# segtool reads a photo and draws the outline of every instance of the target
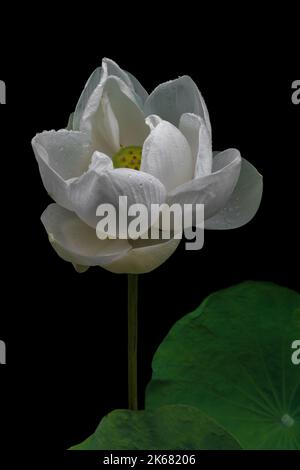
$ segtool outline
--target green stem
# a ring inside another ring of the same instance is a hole
[[[137,336],[138,332],[137,323],[137,312],[138,290],[138,275],[134,274],[128,274],[128,402],[130,410],[138,410],[138,400],[137,377]]]

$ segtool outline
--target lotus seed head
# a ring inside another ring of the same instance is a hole
[[[140,169],[142,154],[142,147],[136,146],[130,146],[128,147],[123,147],[114,155],[112,159],[114,168],[127,168],[136,170]]]

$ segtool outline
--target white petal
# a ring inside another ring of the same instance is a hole
[[[88,169],[88,172],[93,170],[99,173],[105,170],[112,170],[113,168],[113,163],[110,157],[100,152],[96,151],[95,151],[93,155],[92,154],[91,162]],[[73,186],[76,185],[75,181]]]
[[[180,130],[186,138],[190,146],[194,162],[195,169],[194,176],[196,178],[210,174],[212,169],[212,145],[210,136],[203,119],[199,116],[189,113],[181,115],[179,127]]]
[[[112,109],[109,97],[105,89],[105,84],[100,84],[93,92],[86,107],[81,119],[80,126],[81,131],[89,134],[95,148],[100,151],[112,157],[120,148],[119,127],[117,119]]]
[[[68,131],[74,130],[73,127],[74,112],[73,114],[72,112],[69,116],[68,122],[66,128],[66,130],[70,130]]]
[[[126,240],[99,240],[96,235],[96,231],[85,224],[73,213],[63,208],[56,204],[50,204],[42,215],[41,220],[48,234],[51,244],[60,257],[76,265],[85,266],[95,266],[97,265],[104,266],[111,263],[120,257],[124,255],[132,248]]]
[[[137,80],[135,76],[128,72],[127,73],[131,81],[136,94],[139,98],[140,104],[143,108],[145,102],[149,95],[148,94],[148,93],[138,80]]]
[[[149,127],[151,131],[155,129],[159,124],[163,122],[163,120],[157,115],[149,115],[146,119],[146,123]]]
[[[178,187],[168,195],[167,202],[170,204],[176,203],[185,204],[205,204],[204,211],[205,219],[210,218],[226,205],[237,183],[239,177],[241,165],[241,157],[239,151],[234,149],[229,149],[220,153],[214,158],[213,167],[213,172],[209,175],[195,179]]]
[[[239,179],[235,188],[229,200],[224,208],[214,216],[205,222],[205,228],[219,230],[232,229],[240,227],[248,223],[255,215],[261,203],[263,188],[263,178],[247,160],[242,159],[241,171]]]
[[[99,149],[104,151],[106,149],[110,149],[106,152],[111,156],[118,152],[120,148],[120,134],[119,125],[115,114],[112,108],[109,96],[104,85],[104,88],[99,107],[96,114],[98,135],[102,136],[100,141],[99,139]],[[107,146],[106,148],[103,144],[104,140]]]
[[[189,76],[183,76],[178,79],[161,84],[152,92],[146,101],[145,106],[145,115],[156,114],[178,127],[180,118],[185,113],[193,113],[202,117],[204,120],[210,135],[211,135],[211,126],[208,111],[204,100],[197,86]]]
[[[73,130],[79,130],[82,117],[85,111],[90,99],[92,94],[99,85],[103,85],[106,80],[110,75],[114,75],[120,78],[129,86],[133,89],[133,85],[127,73],[122,70],[116,63],[109,59],[104,58],[102,62],[102,67],[98,67],[91,75],[88,80],[80,97],[75,110],[73,121]],[[97,106],[98,108],[99,103],[98,101]],[[100,96],[99,99],[100,102]]]
[[[147,273],[154,270],[166,261],[175,251],[180,243],[180,239],[171,239],[169,240],[138,240],[134,242],[131,242],[133,248],[129,251],[126,254],[110,264],[105,266],[105,269],[115,273],[125,273],[138,274]]]
[[[82,273],[86,272],[89,268],[89,266],[79,265],[75,263],[72,263],[74,267],[74,268],[78,273]]]
[[[141,170],[153,175],[161,181],[168,191],[192,179],[194,168],[190,147],[186,139],[180,131],[174,126],[168,122],[159,120],[156,116],[151,116],[145,120],[153,130],[145,141],[143,147],[142,155]]]
[[[74,130],[79,130],[80,126],[80,122],[83,114],[91,95],[95,89],[99,84],[103,75],[103,69],[99,66],[91,75],[88,80],[76,106],[73,118],[73,126],[72,124]]]
[[[119,78],[120,79],[129,87],[133,90],[133,85],[128,75],[125,71],[121,69],[117,63],[112,60],[108,58],[104,58],[102,61],[102,65],[103,69],[105,69],[106,73],[106,77],[114,76]]]
[[[145,101],[148,97],[148,93],[136,78],[130,73],[120,68],[115,62],[108,58],[104,58],[102,63],[102,67],[106,70],[107,77],[112,76],[118,77],[120,79],[131,89],[134,94],[136,100],[142,109]]]
[[[57,132],[55,131],[44,132],[36,135],[32,141],[32,145],[39,167],[43,183],[50,196],[58,203],[64,207],[71,209],[69,198],[70,185],[73,180],[85,172],[88,168],[93,150],[92,146],[87,135],[82,132],[62,130]]]
[[[149,174],[139,171],[124,168],[116,169],[112,169],[95,166],[72,185],[71,194],[73,209],[81,219],[91,226],[95,228],[99,219],[96,215],[96,209],[101,204],[111,204],[118,210],[120,196],[127,196],[127,200],[128,206],[137,203],[144,204],[149,210],[151,203],[160,204],[165,201],[166,195],[166,190],[159,180]]]
[[[116,117],[119,126],[120,138],[120,145],[125,147],[128,146],[142,146],[145,139],[149,133],[148,127],[145,123],[144,115],[137,103],[134,96],[128,87],[120,80],[115,77],[109,77],[106,82],[104,88],[109,98],[112,109]]]
[[[98,86],[94,91],[90,99],[82,118],[80,128],[91,135],[92,140],[98,150],[112,156],[120,149],[120,146],[141,146],[149,132],[144,120],[144,115],[140,108],[132,91],[122,80],[114,76],[111,76],[106,79],[105,83]]]

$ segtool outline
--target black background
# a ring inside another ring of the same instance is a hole
[[[214,151],[235,147],[264,175],[264,194],[261,208],[253,221],[241,229],[223,232],[205,231],[205,246],[200,252],[185,251],[183,242],[176,253],[163,265],[152,273],[139,276],[139,357],[140,403],[143,407],[145,387],[151,376],[151,362],[154,352],[175,321],[196,308],[209,293],[245,280],[266,280],[299,290],[299,129],[300,107],[291,103],[291,84],[298,77],[291,43],[286,44],[267,33],[258,38],[256,23],[246,40],[235,30],[231,41],[212,24],[209,34],[201,29],[204,19],[193,18],[193,12],[160,18],[157,12],[148,13],[148,21],[119,13],[117,22],[112,14],[83,9],[77,12],[76,18],[62,19],[58,10],[38,12],[31,23],[25,22],[20,30],[17,24],[1,38],[0,78],[7,84],[7,104],[0,107],[1,131],[1,153],[2,291],[0,337],[7,342],[7,365],[0,369],[1,415],[4,449],[9,445],[34,451],[60,452],[90,435],[104,415],[114,409],[127,407],[126,275],[115,275],[96,267],[79,276],[71,265],[61,260],[52,249],[39,217],[51,201],[44,190],[30,144],[31,138],[39,131],[64,128],[90,73],[101,63],[101,57],[109,57],[136,76],[149,92],[160,83],[184,74],[190,75],[198,85],[206,101],[212,122]]]

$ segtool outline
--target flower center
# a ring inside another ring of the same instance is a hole
[[[128,168],[138,170],[140,169],[142,154],[142,147],[136,146],[130,146],[128,147],[123,147],[114,155],[112,159],[114,168]]]

